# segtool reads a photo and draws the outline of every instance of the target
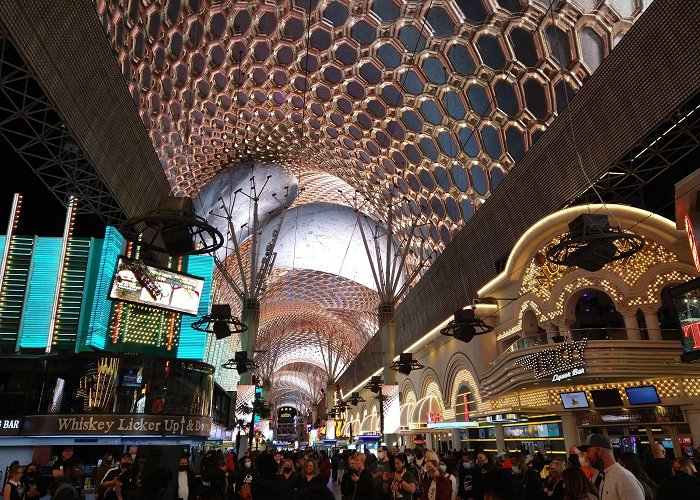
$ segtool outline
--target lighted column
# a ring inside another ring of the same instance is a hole
[[[453,449],[457,450],[461,450],[462,448],[461,437],[460,429],[452,429],[451,432]]]
[[[636,310],[624,309],[620,311],[623,316],[628,341],[629,340],[641,340],[640,330],[636,315]]]
[[[580,444],[580,438],[577,426],[575,414],[572,412],[562,412],[561,417],[562,429],[566,451],[570,450],[571,447]]]
[[[499,423],[494,424],[496,442],[496,446],[497,454],[507,453],[508,449],[505,442],[503,424]]]
[[[658,313],[655,305],[650,307],[646,307],[642,309],[643,311],[648,333],[649,337],[649,340],[656,341],[663,340],[661,335],[661,331],[659,325]]]

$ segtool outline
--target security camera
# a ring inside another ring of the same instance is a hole
[[[472,300],[472,305],[475,306],[483,302],[482,301],[482,300],[478,298],[476,298]]]

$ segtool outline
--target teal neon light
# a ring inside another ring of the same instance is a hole
[[[118,259],[124,245],[125,240],[115,227],[109,226],[106,229],[98,270],[95,277],[93,298],[89,313],[88,331],[86,339],[86,345],[99,349],[106,349],[111,316],[112,301],[108,299],[109,290],[111,286]]]
[[[186,268],[186,273],[204,278],[204,285],[199,305],[198,317],[182,315],[181,322],[177,357],[184,359],[204,360],[207,340],[207,336],[204,332],[199,332],[191,328],[191,325],[200,317],[208,313],[210,308],[211,294],[211,290],[214,268],[214,262],[213,257],[206,255],[195,255],[187,257]]]
[[[34,254],[30,268],[26,298],[20,326],[20,333],[19,344],[20,348],[46,348],[48,341],[54,295],[56,288],[59,269],[62,238],[36,238]]]

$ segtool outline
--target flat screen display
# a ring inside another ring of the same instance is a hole
[[[109,296],[110,299],[148,306],[195,316],[197,315],[204,282],[203,278],[193,276],[157,267],[146,265],[141,261],[120,257],[118,262]]]
[[[620,394],[618,389],[604,389],[600,390],[590,390],[591,397],[595,407],[607,407],[622,406],[623,404]]]
[[[657,392],[655,386],[643,386],[639,387],[630,387],[625,389],[630,405],[639,405],[660,404],[660,400]]]
[[[589,403],[585,394],[585,392],[571,392],[569,393],[560,393],[560,397],[564,408],[566,409],[589,408]]]
[[[672,297],[682,331],[682,348],[683,352],[681,358],[684,362],[689,362],[700,358],[700,277],[686,283],[673,287],[670,292]]]

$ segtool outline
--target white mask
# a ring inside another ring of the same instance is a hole
[[[378,458],[383,460],[385,458],[386,454],[384,451],[378,451],[377,454]]]

